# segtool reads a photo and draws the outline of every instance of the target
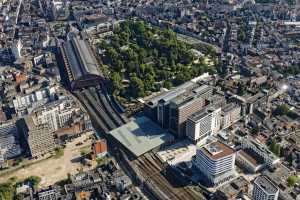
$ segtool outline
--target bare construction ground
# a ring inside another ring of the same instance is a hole
[[[9,178],[13,177],[17,177],[18,180],[22,180],[30,176],[37,176],[41,177],[40,187],[46,187],[55,183],[59,181],[67,178],[68,173],[73,174],[77,173],[82,170],[87,170],[90,168],[84,166],[79,162],[81,155],[82,149],[87,149],[91,146],[92,140],[88,137],[93,133],[86,133],[70,142],[66,146],[64,150],[64,155],[58,158],[52,157],[33,164],[6,174],[0,175],[0,182],[6,182]],[[92,163],[94,165],[90,167],[95,167],[96,163]],[[81,146],[77,144],[81,142]]]

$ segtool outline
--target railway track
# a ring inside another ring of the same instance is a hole
[[[93,110],[92,106],[88,103],[87,99],[79,92],[74,92],[75,96],[79,99],[89,112],[90,115],[100,127],[104,132],[109,132],[109,130],[106,124],[104,123],[102,118],[100,117],[99,116],[96,112],[92,112]]]
[[[100,105],[98,100],[94,97],[92,92],[88,90],[83,90],[82,95],[83,93],[84,98],[86,98],[88,102],[88,103],[97,114],[102,120],[106,125],[107,129],[111,130],[116,128],[119,126],[117,125],[116,125],[108,114],[103,108],[102,105]]]
[[[118,126],[120,126],[124,124],[125,122],[121,116],[115,111],[109,103],[106,97],[106,95],[105,95],[100,91],[97,92],[99,99],[100,103],[104,106],[103,107],[114,121]]]
[[[151,180],[165,195],[169,197],[169,199],[187,200],[200,199],[201,197],[197,195],[192,191],[188,188],[184,187],[179,187],[177,188],[172,185],[169,181],[162,173],[165,169],[164,165],[152,154],[147,154],[137,159],[135,162],[137,166],[145,176],[147,180]]]
[[[89,89],[84,89],[81,91],[75,91],[74,93],[77,97],[86,107],[90,114],[96,121],[100,127],[105,133],[109,132],[109,131],[121,126],[127,122],[127,121],[119,112],[115,110],[108,100],[107,95],[106,93],[98,88],[87,88]]]

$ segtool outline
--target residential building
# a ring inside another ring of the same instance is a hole
[[[276,200],[278,199],[279,191],[278,187],[271,181],[265,176],[258,176],[254,181],[252,196],[252,199],[255,200]]]
[[[107,143],[105,139],[100,139],[102,140],[99,140],[94,143],[93,142],[92,149],[94,158],[100,158],[104,157],[107,153]]]
[[[237,104],[233,103],[229,103],[231,104],[227,104],[223,107],[222,108],[222,128],[225,129],[229,127],[236,122],[241,119],[241,106]]]
[[[39,124],[35,116],[29,115],[24,118],[20,120],[19,119],[18,125],[23,134],[26,141],[29,152],[31,157],[36,158],[40,157],[55,150],[56,146],[54,138],[53,132],[49,127],[47,123]]]
[[[206,178],[208,184],[215,186],[225,182],[229,180],[235,176],[235,151],[230,147],[218,141],[210,143],[199,149],[198,149],[195,157],[193,161],[195,165]]]
[[[238,151],[236,157],[236,161],[239,166],[246,171],[251,173],[255,173],[264,168],[265,166],[264,159],[258,154],[254,151],[250,149],[242,149]]]
[[[33,110],[38,107],[45,104],[50,101],[54,99],[56,94],[57,88],[58,87],[48,87],[40,90],[34,91],[32,93],[24,95],[19,95],[15,97],[13,101],[13,105],[15,110],[18,115],[30,114],[32,111]]]
[[[4,161],[8,159],[14,158],[21,155],[22,151],[20,143],[19,144],[18,132],[17,128],[14,122],[12,121],[8,121],[5,123],[0,124],[0,149],[2,153]]]
[[[57,190],[59,189],[54,188],[50,188],[52,187],[45,189],[38,192],[37,191],[38,200],[55,200],[59,199],[60,194]]]
[[[250,183],[242,176],[239,177],[233,180],[228,183],[223,185],[217,189],[216,193],[214,195],[214,199],[219,200],[234,200],[238,199],[244,195],[247,195],[249,190],[249,185]]]
[[[250,150],[247,152],[253,151],[258,156],[262,158],[265,165],[266,166],[272,167],[278,163],[279,163],[280,159],[276,156],[264,145],[260,143],[253,138],[248,136],[249,137],[244,137],[241,142],[241,146],[243,150],[248,149]]]
[[[79,109],[76,105],[75,107],[72,99],[62,99],[48,104],[35,110],[34,111],[35,114],[39,124],[47,123],[50,129],[54,131],[56,131],[60,128],[62,128],[74,117],[76,113]]]
[[[193,142],[198,143],[204,144],[208,137],[212,135],[218,133],[216,132],[220,130],[221,114],[221,108],[216,109],[212,107],[208,108],[205,108],[195,113],[188,118],[186,125],[186,131],[187,137],[193,141]]]

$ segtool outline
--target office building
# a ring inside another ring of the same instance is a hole
[[[213,91],[213,87],[206,85],[189,81],[180,86],[161,95],[150,100],[145,106],[145,114],[151,118],[151,119],[160,124],[163,128],[167,128],[174,134],[178,137],[184,137],[186,134],[186,121],[189,116],[202,109],[206,104],[207,99],[212,96]]]
[[[221,119],[221,108],[216,109],[212,107],[208,108],[205,108],[195,113],[188,118],[186,125],[186,134],[193,142],[202,144],[206,143],[207,139],[212,135],[216,134],[220,129]]]
[[[47,123],[41,124],[38,123],[37,119],[33,116],[30,115],[18,121],[18,125],[25,139],[31,157],[36,158],[40,157],[55,150],[56,146],[53,134],[53,132],[49,127]]]
[[[265,176],[259,176],[254,180],[252,196],[252,200],[276,200],[278,199],[279,191],[278,187],[270,180]]]
[[[145,114],[151,119],[159,124],[164,128],[168,128],[169,124],[169,104],[172,99],[187,91],[187,89],[192,87],[196,84],[190,81],[189,81],[173,89],[155,97],[148,101],[145,106],[144,109]]]
[[[189,116],[198,111],[204,106],[205,102],[203,98],[195,96],[178,96],[178,97],[171,100],[169,107],[169,128],[170,132],[171,132],[179,137],[182,137],[186,135],[186,122]]]
[[[207,144],[203,148],[197,149],[196,157],[195,155],[193,162],[195,165],[207,180],[205,182],[211,185],[215,186],[225,182],[229,180],[235,176],[235,151],[228,146],[218,141]]]

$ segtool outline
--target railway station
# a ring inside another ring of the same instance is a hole
[[[99,67],[90,47],[85,40],[81,39],[74,34],[68,34],[68,40],[61,45],[60,50],[64,63],[65,69],[65,73],[66,71],[68,77],[71,90],[82,89],[80,88],[95,86],[100,85],[102,79],[101,74],[99,70]]]

